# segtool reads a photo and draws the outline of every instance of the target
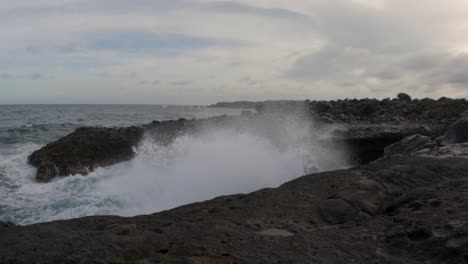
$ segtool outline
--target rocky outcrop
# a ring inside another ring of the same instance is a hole
[[[406,137],[417,134],[432,138],[437,138],[446,131],[448,124],[440,123],[408,122],[369,123],[356,121],[355,123],[343,125],[335,130],[332,140],[347,147],[355,164],[361,164],[376,160],[383,156],[385,148],[397,142]]]
[[[379,161],[351,169],[327,172],[305,176],[284,184],[278,188],[260,190],[252,193],[225,196],[204,202],[192,204],[156,214],[127,218],[111,216],[97,216],[25,226],[14,226],[0,227],[0,263],[249,263],[466,263],[468,259],[468,200],[465,195],[468,188],[468,164],[465,158],[443,158],[415,155],[408,155]]]
[[[28,159],[29,163],[37,167],[36,179],[42,182],[46,182],[54,177],[62,175],[70,175],[79,174],[86,175],[98,167],[106,166],[131,159],[134,155],[133,149],[143,136],[143,129],[139,127],[117,128],[100,128],[84,127],[79,128],[69,135],[62,138],[32,153]]]
[[[450,125],[459,119],[459,117],[468,107],[468,101],[464,99],[457,99],[441,98],[437,100],[428,98],[422,99],[409,99],[400,95],[403,99],[396,98],[392,99],[387,98],[382,100],[372,99],[350,99],[327,101],[310,101],[309,106],[311,111],[316,113],[320,118],[326,117],[334,122],[347,123],[353,123],[357,121],[361,121],[374,124],[383,123],[397,123],[414,122],[430,124],[435,123]]]
[[[156,121],[146,125],[138,127],[110,128],[86,127],[76,129],[73,133],[47,145],[31,154],[28,159],[29,163],[38,168],[36,175],[36,179],[41,182],[47,182],[58,176],[65,176],[78,174],[82,175],[86,175],[99,167],[103,167],[130,160],[135,154],[135,149],[145,134],[150,135],[153,139],[162,144],[169,144],[176,137],[189,132],[194,132],[203,125],[210,124],[216,125],[230,118],[226,116],[222,116],[213,118],[198,120],[187,120],[183,119],[160,122]]]
[[[442,144],[447,144],[464,143],[468,142],[468,111],[466,111],[461,115],[462,117],[451,127],[450,127],[441,139]]]
[[[389,146],[385,148],[383,158],[386,159],[400,155],[405,155],[413,153],[423,149],[428,149],[436,147],[437,143],[433,141],[430,137],[417,134],[406,137],[400,141]]]

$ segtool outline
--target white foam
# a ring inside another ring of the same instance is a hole
[[[342,167],[346,164],[343,154],[339,149],[325,148],[319,144],[318,136],[322,137],[326,135],[326,130],[311,131],[311,126],[304,126],[301,122],[291,123],[287,125],[275,123],[268,131],[274,127],[286,129],[277,133],[264,134],[249,130],[242,131],[231,128],[208,128],[201,134],[180,136],[171,145],[161,146],[148,137],[139,146],[134,160],[106,168],[101,168],[85,177],[81,176],[58,178],[47,184],[39,184],[34,181],[34,169],[26,164],[26,156],[39,146],[30,145],[19,148],[17,153],[0,158],[0,169],[5,171],[2,181],[7,182],[12,186],[0,185],[0,219],[25,224],[93,215],[113,214],[127,216],[152,213],[193,202],[201,201],[223,195],[248,192],[267,187],[275,187],[306,173],[308,169],[327,170]],[[274,142],[279,134],[282,142]]]

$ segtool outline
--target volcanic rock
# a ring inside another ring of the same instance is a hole
[[[408,94],[404,93],[399,93],[397,96],[397,98],[403,101],[407,102],[411,102],[412,100],[412,99]]]
[[[468,218],[466,192],[468,188],[468,159],[453,157],[425,157],[412,154],[406,156],[377,161],[351,169],[334,171],[304,176],[273,189],[264,189],[252,193],[219,197],[212,200],[188,205],[155,214],[127,218],[112,216],[97,216],[25,226],[9,226],[0,228],[0,263],[239,263],[456,263],[466,263],[468,259]],[[356,206],[343,199],[351,201],[357,205],[359,201],[378,205],[371,215],[365,207]],[[367,191],[378,196],[369,198],[360,191]],[[384,193],[385,199],[373,199]],[[346,217],[336,220],[336,215]],[[352,190],[350,194],[345,194],[346,190]]]
[[[320,210],[321,214],[325,221],[331,224],[341,224],[353,219],[356,216],[357,212],[349,203],[344,200],[340,199],[327,199],[320,204]]]
[[[458,120],[453,126],[449,128],[445,134],[442,139],[442,143],[445,144],[463,143],[468,142],[468,112],[464,112],[462,115],[461,119]]]
[[[404,138],[404,139],[385,148],[383,158],[387,159],[394,156],[399,155],[403,155],[418,151],[422,149],[431,148],[436,146],[436,143],[432,141],[430,137],[425,136],[417,134],[415,135],[408,136]]]
[[[131,159],[134,155],[133,147],[139,142],[143,135],[143,129],[139,127],[117,128],[100,128],[84,127],[77,129],[72,133],[32,153],[28,159],[29,163],[38,168],[36,179],[42,182],[46,182],[57,176],[79,174],[86,175],[96,167],[106,166]]]

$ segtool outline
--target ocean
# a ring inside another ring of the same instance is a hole
[[[189,203],[201,201],[224,195],[249,192],[268,187],[276,187],[308,172],[305,168],[311,164],[320,171],[345,166],[341,164],[326,164],[330,161],[336,161],[341,154],[329,149],[320,149],[309,136],[313,134],[306,122],[271,123],[268,131],[283,128],[281,148],[266,137],[251,134],[228,128],[214,131],[207,131],[204,135],[195,137],[190,135],[181,136],[168,146],[161,146],[146,137],[136,149],[136,156],[133,160],[104,168],[100,168],[86,176],[58,177],[48,183],[37,183],[34,178],[36,169],[27,164],[27,157],[34,151],[82,126],[100,126],[113,127],[145,124],[155,120],[188,119],[224,115],[239,115],[241,110],[186,106],[136,105],[0,105],[0,220],[22,225],[95,215],[111,215],[130,216],[153,213]]]

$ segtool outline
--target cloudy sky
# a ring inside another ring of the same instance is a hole
[[[468,97],[468,1],[462,0],[223,0],[0,0],[0,104],[21,103],[134,103],[157,104],[206,104],[218,101],[281,99],[324,99],[364,97],[394,97],[399,91],[408,92],[415,97]]]

